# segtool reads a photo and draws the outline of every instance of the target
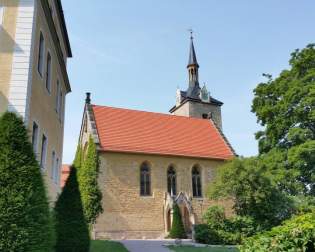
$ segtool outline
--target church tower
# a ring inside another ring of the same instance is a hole
[[[183,91],[178,89],[176,93],[176,105],[170,109],[170,113],[174,115],[178,115],[190,117],[202,118],[207,119],[211,118],[221,130],[222,129],[221,108],[223,103],[211,97],[204,83],[201,89],[199,82],[199,67],[193,41],[193,37],[191,34],[190,41],[190,49],[188,63],[187,67],[188,73],[188,87],[186,91]]]

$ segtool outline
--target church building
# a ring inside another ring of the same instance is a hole
[[[202,222],[202,217],[209,206],[216,204],[225,206],[227,211],[231,213],[231,201],[210,201],[206,195],[207,187],[213,180],[216,172],[224,162],[236,156],[233,149],[222,132],[221,109],[223,103],[211,97],[205,85],[200,88],[199,79],[199,68],[193,42],[191,36],[190,53],[187,67],[189,79],[188,87],[185,91],[177,90],[176,105],[170,109],[170,114],[156,113],[91,104],[91,94],[87,93],[79,141],[85,154],[89,137],[92,136],[97,147],[100,160],[99,169],[99,179],[98,183],[103,195],[102,203],[104,211],[97,219],[93,232],[95,238],[124,239],[130,238],[145,239],[167,237],[172,223],[173,204],[179,204],[185,229],[189,238],[192,234],[194,225]]]

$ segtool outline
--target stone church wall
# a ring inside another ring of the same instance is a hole
[[[192,201],[193,210],[195,215],[196,223],[200,223],[202,216],[210,205],[219,204],[226,206],[228,216],[232,214],[230,202],[217,202],[211,201],[205,198],[207,186],[212,181],[217,168],[223,161],[176,157],[151,155],[120,153],[101,153],[100,158],[100,170],[99,183],[103,196],[103,203],[104,213],[100,215],[94,228],[96,238],[108,238],[113,239],[136,238],[140,239],[157,238],[163,238],[166,234],[164,206],[165,194],[167,191],[167,169],[171,163],[176,170],[177,182],[177,193],[184,192],[191,196],[192,195],[191,174],[192,167],[197,164],[201,167],[202,181],[202,193],[204,198],[193,198]],[[140,196],[140,166],[145,160],[150,164],[151,172],[151,196]]]

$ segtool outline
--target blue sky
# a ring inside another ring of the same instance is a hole
[[[95,0],[91,1],[79,0],[62,0],[73,54],[73,58],[68,61],[68,70],[73,92],[67,96],[64,153],[64,163],[72,163],[78,139],[84,103],[85,92],[92,92],[92,103],[103,105],[166,113],[174,105],[176,88],[186,89],[188,84],[186,67],[188,58],[189,36],[187,29],[192,28],[194,32],[196,53],[200,67],[199,74],[201,83],[205,82],[212,96],[224,102],[222,109],[223,125],[224,132],[239,155],[248,156],[257,154],[257,143],[254,138],[254,134],[259,128],[255,115],[250,112],[253,95],[252,91],[259,82],[264,81],[261,73],[268,73],[277,76],[281,70],[288,68],[290,53],[297,48],[302,48],[315,40],[315,0],[266,0],[262,1],[242,0],[235,1],[221,0],[158,0]]]

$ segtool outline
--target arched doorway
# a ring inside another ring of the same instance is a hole
[[[191,234],[192,230],[192,224],[190,219],[190,215],[188,210],[186,206],[187,205],[181,204],[180,207],[181,214],[182,220],[184,227],[185,230],[187,234]]]

